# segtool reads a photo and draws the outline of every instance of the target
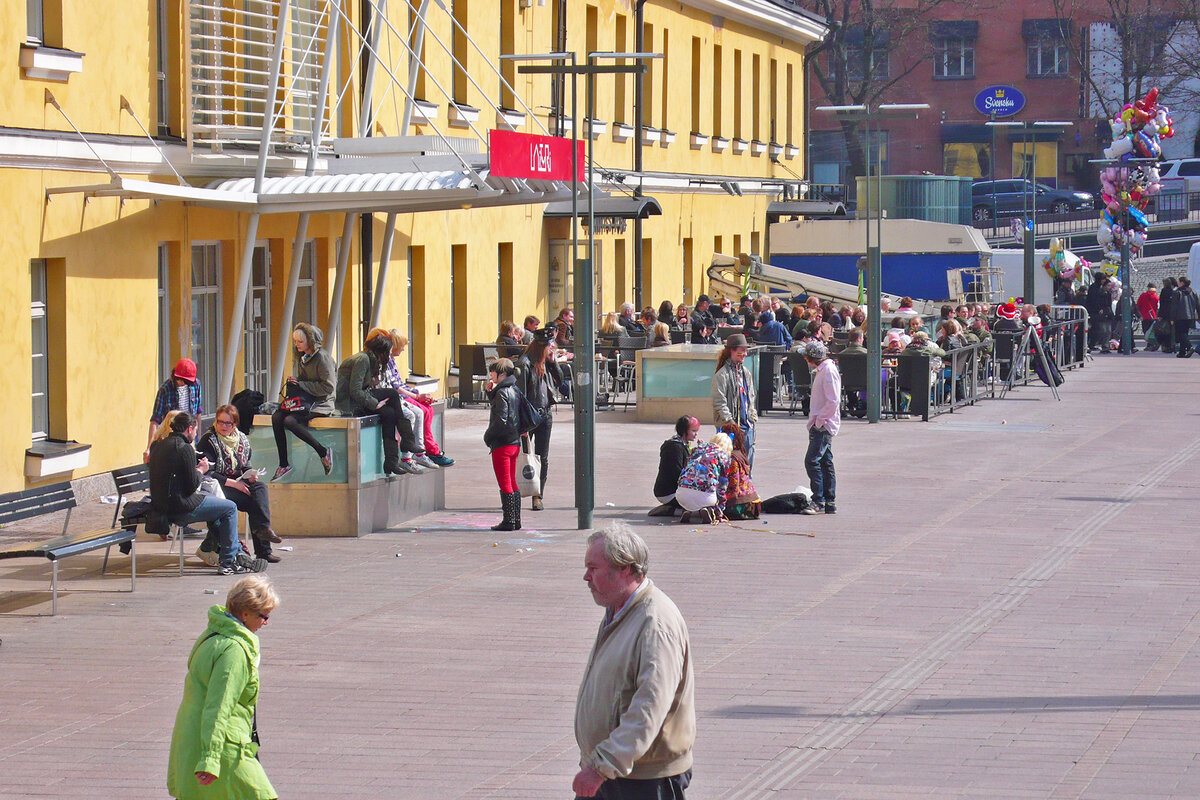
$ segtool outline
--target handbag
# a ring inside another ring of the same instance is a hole
[[[540,476],[541,472],[541,458],[532,451],[532,446],[528,436],[522,436],[521,443],[521,450],[517,457],[516,470],[516,479],[517,488],[522,496],[540,496],[541,492]]]
[[[285,389],[285,398],[280,405],[281,410],[292,412],[306,412],[310,410],[315,402],[316,398],[303,389],[296,383],[287,383]]]
[[[523,393],[519,393],[518,416],[518,432],[522,435],[528,434],[537,428],[542,424],[542,415],[536,410]]]

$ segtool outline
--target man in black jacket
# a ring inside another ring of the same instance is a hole
[[[150,498],[153,510],[180,525],[195,522],[207,522],[217,544],[219,557],[219,574],[228,575],[264,571],[266,564],[265,560],[238,557],[240,549],[236,533],[237,506],[227,499],[198,493],[202,476],[209,471],[208,459],[198,459],[193,445],[199,424],[196,417],[186,412],[180,412],[171,421],[171,433],[164,439],[152,444],[149,465]]]

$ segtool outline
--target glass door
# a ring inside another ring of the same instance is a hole
[[[261,392],[269,397],[272,393],[266,385],[270,379],[271,348],[270,323],[270,251],[266,242],[255,245],[253,254],[251,284],[248,294],[244,320],[244,355],[245,387]]]

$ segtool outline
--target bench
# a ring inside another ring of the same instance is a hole
[[[139,464],[134,466],[113,470],[112,474],[118,497],[117,510],[114,516],[114,529],[121,509],[128,496],[140,492],[149,493],[149,469],[147,464]],[[183,538],[186,527],[172,522],[168,524],[172,543],[169,548],[168,553],[178,545],[179,553],[179,575],[184,575],[184,559]]]
[[[116,527],[122,504],[119,499],[111,528],[84,532],[68,533],[71,510],[77,506],[74,492],[69,481],[22,491],[0,496],[0,526],[66,510],[62,532],[58,537],[42,541],[24,542],[0,548],[0,559],[19,558],[47,558],[52,564],[52,615],[57,614],[58,574],[58,560],[103,548],[106,552],[101,574],[105,574],[110,549],[114,545],[130,544],[131,576],[130,592],[134,591],[136,582],[136,552],[133,545],[137,530],[120,529]]]

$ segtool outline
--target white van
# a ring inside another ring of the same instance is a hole
[[[1200,158],[1188,158],[1169,161],[1165,161],[1160,164],[1160,180],[1165,190],[1181,191],[1189,193],[1194,192],[1200,192]]]

